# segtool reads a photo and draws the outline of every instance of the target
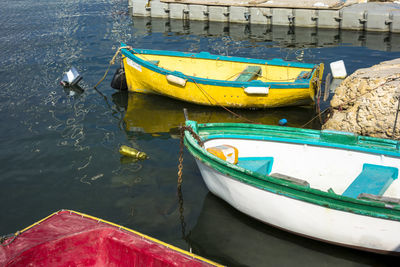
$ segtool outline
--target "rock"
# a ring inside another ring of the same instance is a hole
[[[330,117],[326,123],[322,126],[322,129],[328,129],[346,131],[362,135],[385,138],[400,138],[400,115],[396,124],[396,128],[394,136],[392,136],[398,105],[398,97],[400,94],[400,58],[390,61],[386,61],[372,67],[358,70],[344,80],[336,90],[331,102],[332,112]]]

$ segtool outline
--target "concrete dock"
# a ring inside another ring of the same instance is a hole
[[[340,0],[306,0],[302,1],[288,0],[175,0],[129,0],[129,10],[133,16],[161,18],[168,19],[192,20],[247,24],[256,25],[279,25],[293,27],[326,28],[345,30],[374,31],[400,33],[400,1],[388,2],[372,2],[360,3],[355,0],[351,0],[344,2]]]

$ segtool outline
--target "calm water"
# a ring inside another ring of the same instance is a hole
[[[0,135],[1,141],[0,160],[1,164],[0,187],[0,234],[15,232],[62,208],[79,211],[129,227],[185,249],[192,247],[193,252],[230,266],[283,266],[298,265],[331,266],[388,265],[393,259],[325,244],[295,236],[264,225],[241,214],[208,192],[190,155],[185,153],[184,166],[183,203],[184,213],[180,214],[176,188],[179,141],[176,128],[183,120],[182,108],[187,107],[191,118],[201,121],[241,121],[221,109],[195,106],[155,96],[131,95],[116,92],[109,86],[115,66],[96,92],[92,88],[103,75],[120,41],[142,48],[189,51],[263,58],[282,58],[317,63],[343,59],[349,72],[400,56],[398,35],[349,32],[341,33],[331,30],[272,28],[197,22],[188,25],[178,21],[132,19],[127,12],[127,0],[40,0],[36,1],[20,0],[7,1],[0,0]],[[315,116],[313,107],[236,112],[252,120],[275,125],[279,119],[286,118],[291,126],[303,126]],[[85,78],[80,84],[85,91],[81,94],[74,94],[63,89],[59,84],[61,77],[71,66],[75,66]],[[124,162],[117,151],[121,144],[129,145],[146,152],[151,159],[141,162]],[[319,122],[313,121],[307,128],[320,128]]]

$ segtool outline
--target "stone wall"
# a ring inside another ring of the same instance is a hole
[[[398,104],[398,97],[400,94],[400,58],[390,61],[386,61],[372,67],[358,70],[344,80],[336,90],[331,102],[332,112],[330,117],[326,123],[321,127],[324,129],[329,129],[353,132],[362,135],[385,138],[400,138],[400,113],[397,121],[395,135],[392,136]]]

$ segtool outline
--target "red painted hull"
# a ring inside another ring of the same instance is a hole
[[[212,262],[131,230],[82,214],[69,211],[61,211],[22,231],[15,239],[11,238],[7,239],[0,248],[0,266],[128,266],[214,266],[218,265]]]

